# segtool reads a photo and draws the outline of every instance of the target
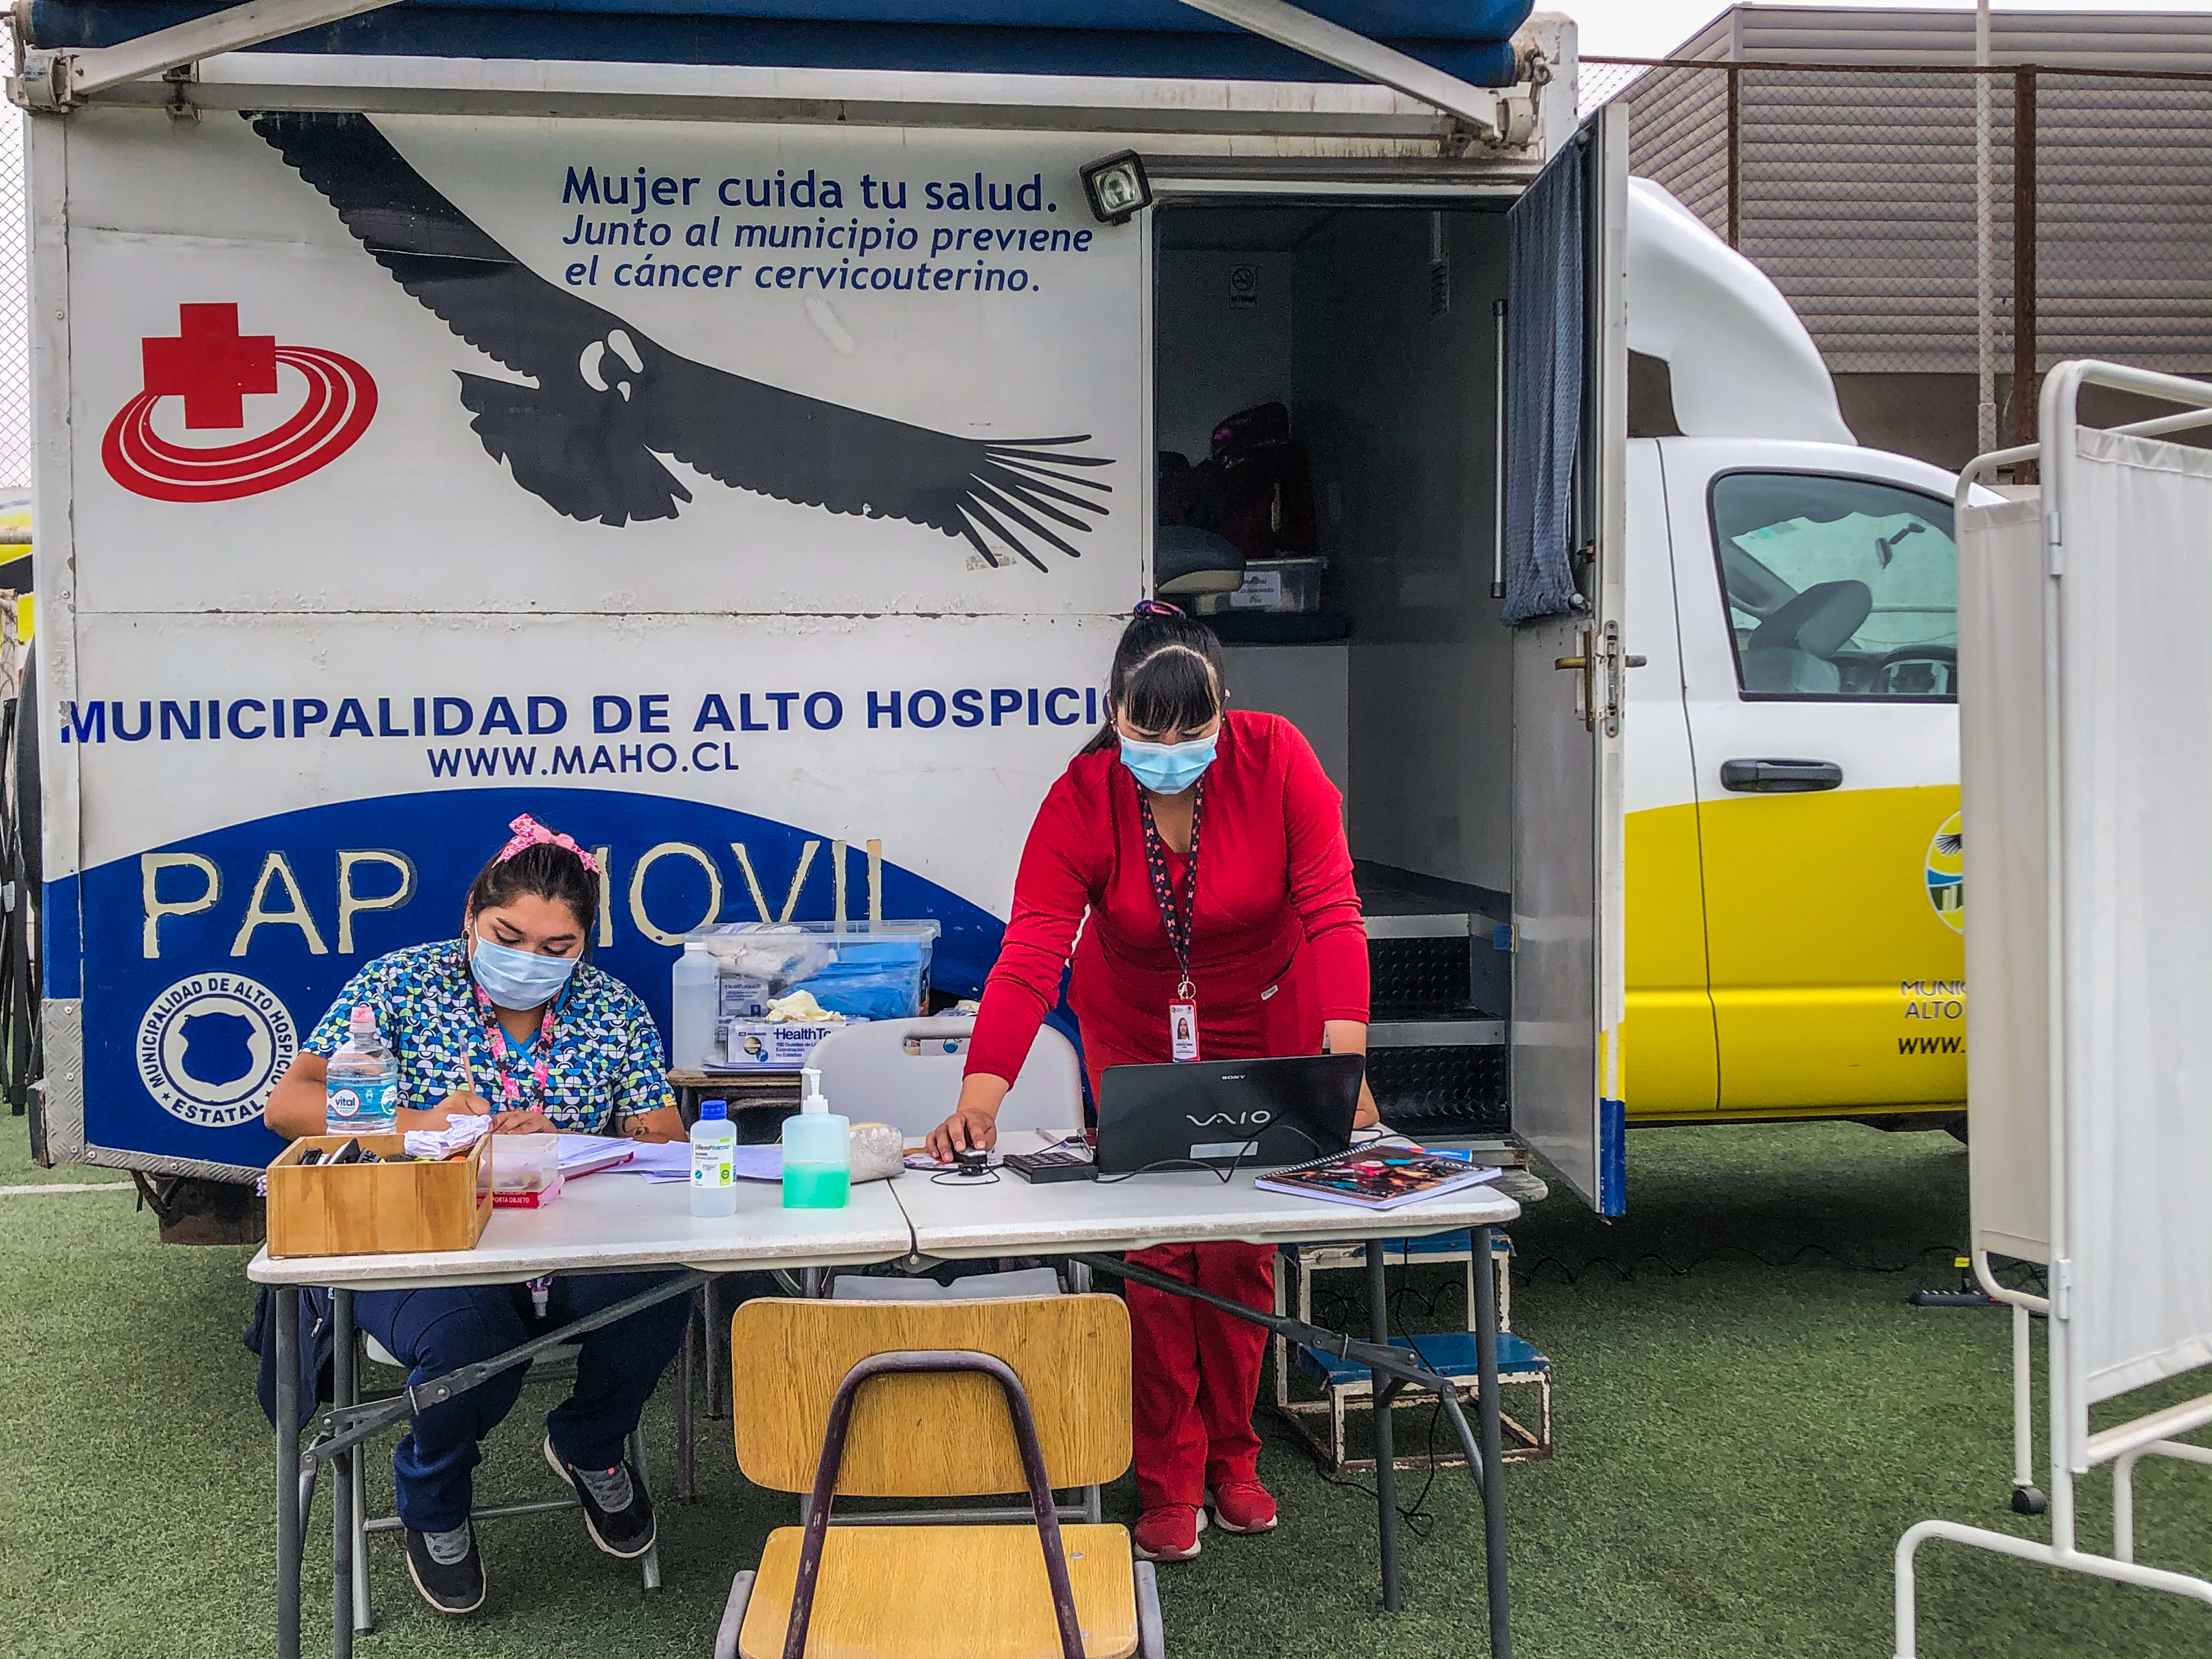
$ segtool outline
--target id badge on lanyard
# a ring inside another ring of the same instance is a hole
[[[1201,778],[1193,804],[1192,828],[1183,894],[1178,896],[1167,875],[1164,847],[1152,811],[1150,799],[1140,793],[1145,847],[1148,867],[1165,933],[1177,958],[1180,975],[1175,999],[1167,1008],[1170,1055],[1175,1063],[1192,1062],[1199,1060],[1198,1016],[1190,971],[1191,945],[1195,902],[1204,789]]]
[[[1184,1000],[1170,1004],[1169,1012],[1171,1056],[1175,1062],[1195,1061],[1200,1058],[1197,1035],[1197,1011],[1194,1001]],[[1178,997],[1187,999],[1194,994],[1187,980],[1178,990]]]

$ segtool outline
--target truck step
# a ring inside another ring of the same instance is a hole
[[[1367,1075],[1385,1123],[1414,1138],[1505,1136],[1511,1129],[1509,1098],[1509,1051],[1502,1043],[1374,1047],[1371,1030]]]
[[[1443,1047],[1498,1047],[1507,1042],[1507,1023],[1504,1019],[1478,1017],[1462,1018],[1377,1019],[1370,1023],[1369,1049]]]
[[[1502,1018],[1510,993],[1509,956],[1493,948],[1487,919],[1462,914],[1455,917],[1377,917],[1368,921],[1371,1020],[1376,1023],[1425,1019],[1466,1020]],[[1406,933],[1390,931],[1408,921],[1425,925],[1437,921],[1455,921],[1458,931],[1448,933]]]

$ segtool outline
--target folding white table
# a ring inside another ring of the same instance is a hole
[[[1495,1279],[1487,1272],[1476,1273],[1479,1437],[1469,1434],[1452,1387],[1406,1350],[1389,1347],[1385,1239],[1471,1230],[1476,1260],[1488,1261],[1492,1228],[1519,1216],[1520,1204],[1488,1184],[1385,1212],[1266,1192],[1255,1186],[1255,1172],[1239,1172],[1225,1182],[1206,1171],[1177,1169],[1117,1179],[1032,1185],[1004,1170],[997,1182],[910,1170],[896,1182],[898,1198],[914,1229],[915,1255],[925,1259],[962,1259],[1012,1255],[1064,1255],[1082,1267],[1200,1300],[1282,1335],[1367,1364],[1377,1379],[1375,1425],[1380,1565],[1384,1608],[1395,1613],[1400,1604],[1395,1463],[1389,1399],[1403,1386],[1425,1387],[1436,1393],[1461,1437],[1484,1505],[1487,1605],[1492,1659],[1510,1656],[1498,1368],[1498,1312]],[[1176,1242],[1232,1240],[1260,1244],[1291,1244],[1331,1240],[1365,1242],[1370,1334],[1365,1344],[1270,1311],[1253,1310],[1106,1255]]]
[[[910,1170],[892,1181],[861,1184],[842,1211],[785,1211],[775,1185],[741,1183],[736,1216],[708,1220],[689,1215],[687,1187],[611,1173],[581,1179],[545,1210],[496,1212],[473,1250],[365,1256],[252,1259],[248,1278],[275,1291],[279,1659],[299,1656],[302,1474],[325,1463],[333,1469],[333,1659],[349,1659],[353,1634],[349,1452],[373,1434],[554,1346],[726,1272],[932,1262],[1011,1255],[1066,1256],[1081,1267],[1207,1301],[1233,1315],[1373,1365],[1387,1394],[1406,1385],[1436,1389],[1463,1441],[1484,1500],[1491,1645],[1494,1659],[1510,1656],[1497,1391],[1495,1291],[1488,1275],[1479,1275],[1480,1448],[1451,1386],[1387,1341],[1387,1302],[1379,1239],[1473,1229],[1485,1250],[1491,1227],[1518,1216],[1519,1205],[1488,1186],[1386,1212],[1266,1194],[1243,1172],[1225,1182],[1201,1171],[1152,1172],[1124,1181],[1030,1186],[1008,1172],[975,1181]],[[313,1445],[300,1449],[297,1297],[307,1287],[331,1289],[341,1401],[351,1400],[351,1295],[361,1290],[517,1283],[556,1273],[633,1271],[656,1267],[683,1270],[666,1285],[388,1400],[332,1407]],[[1369,1238],[1370,1340],[1363,1340],[1224,1301],[1110,1255],[1177,1241],[1232,1239],[1262,1244],[1323,1238]],[[1378,1506],[1385,1607],[1399,1607],[1395,1485],[1388,1409],[1377,1411]]]

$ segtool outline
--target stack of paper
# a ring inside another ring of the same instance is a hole
[[[690,1151],[688,1142],[638,1143],[634,1158],[618,1167],[617,1173],[638,1175],[653,1182],[689,1181]]]
[[[733,1148],[733,1172],[737,1179],[781,1183],[782,1176],[782,1155],[781,1145],[741,1146]]]
[[[635,1158],[617,1167],[617,1173],[640,1175],[651,1183],[686,1182],[690,1180],[691,1149],[687,1142],[637,1144]],[[737,1179],[776,1182],[781,1180],[781,1148],[777,1146],[739,1146],[732,1148],[733,1172]]]
[[[471,1146],[488,1131],[492,1119],[488,1115],[457,1115],[449,1119],[449,1127],[442,1130],[410,1130],[404,1136],[404,1151],[410,1158],[437,1160],[446,1158]]]
[[[559,1168],[563,1177],[570,1179],[611,1167],[632,1163],[640,1149],[639,1143],[596,1135],[563,1133],[559,1136]]]

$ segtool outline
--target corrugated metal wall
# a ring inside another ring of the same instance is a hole
[[[1740,246],[1789,296],[1836,373],[1974,372],[1977,361],[1973,87],[1970,76],[1836,76],[1743,71],[1740,88]],[[1992,88],[1995,291],[1994,347],[2001,357],[2010,351],[2011,250],[2010,94]]]
[[[1724,76],[1695,71],[1659,70],[1644,77],[1631,100],[1631,171],[1661,183],[1724,236],[1727,224],[1726,87]]]
[[[1862,75],[1757,69],[1752,62],[1972,64],[1972,15],[1736,8],[1674,55],[1739,60],[1739,244],[1783,289],[1838,374],[1973,373],[1977,363],[1974,181],[1975,76],[1921,68]],[[2067,356],[2106,356],[2174,372],[2212,372],[2212,82],[2048,73],[2038,75],[2037,347],[2042,366]],[[1727,231],[1725,72],[1670,68],[1646,73],[1621,95],[1631,112],[1632,169],[1672,189],[1720,233]],[[2001,63],[2212,71],[2212,16],[2146,14],[2030,14],[1998,16],[1992,57]],[[2013,80],[2001,75],[1991,82],[1995,354],[2001,371],[2011,362]]]
[[[2212,371],[2212,83],[2045,75],[2038,78],[2038,348],[2042,364],[2072,356],[2107,357],[2172,372]]]

